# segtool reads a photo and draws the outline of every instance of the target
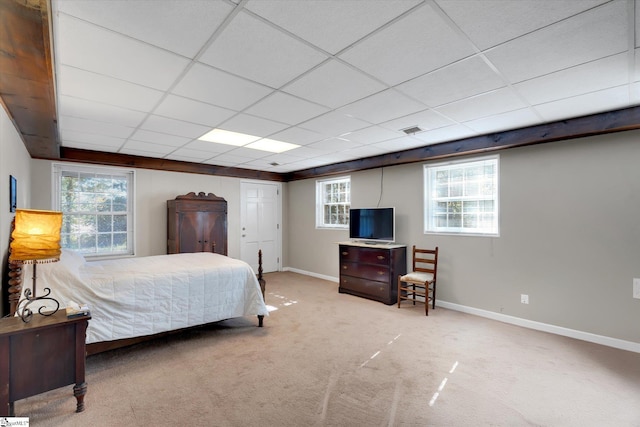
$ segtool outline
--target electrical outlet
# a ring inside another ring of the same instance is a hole
[[[526,294],[521,294],[521,303],[524,304],[529,304],[529,296]]]
[[[633,298],[640,299],[640,278],[634,278],[633,281]]]

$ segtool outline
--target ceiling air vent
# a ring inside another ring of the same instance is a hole
[[[270,163],[269,164],[269,165],[273,166],[277,166],[280,164],[276,162],[272,162]]]
[[[417,126],[415,126],[407,128],[400,130],[409,135],[412,135],[423,131],[422,129]]]

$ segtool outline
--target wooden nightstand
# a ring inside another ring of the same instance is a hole
[[[75,383],[73,393],[77,400],[77,412],[84,411],[84,398],[87,388],[85,381],[85,371],[86,351],[85,346],[86,330],[90,316],[85,316],[68,319],[65,310],[63,309],[50,316],[35,314],[29,323],[24,323],[20,318],[12,317],[0,319],[0,416],[14,416],[14,402],[47,391]]]

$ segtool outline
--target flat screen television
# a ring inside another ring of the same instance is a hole
[[[395,242],[395,208],[391,207],[384,207],[382,208],[354,208],[350,209],[349,222],[349,239],[356,240],[368,242]]]

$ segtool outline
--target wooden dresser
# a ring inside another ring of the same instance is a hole
[[[340,273],[339,282],[339,293],[346,293],[382,302],[388,306],[397,302],[397,281],[398,275],[406,274],[407,267],[406,246],[391,244],[372,245],[361,243],[345,242],[339,244]]]
[[[181,195],[172,200],[167,200],[167,222],[167,254],[179,253],[212,252],[227,255],[227,204],[226,200],[211,193],[206,194],[202,192],[198,194],[192,192],[185,195]]]

